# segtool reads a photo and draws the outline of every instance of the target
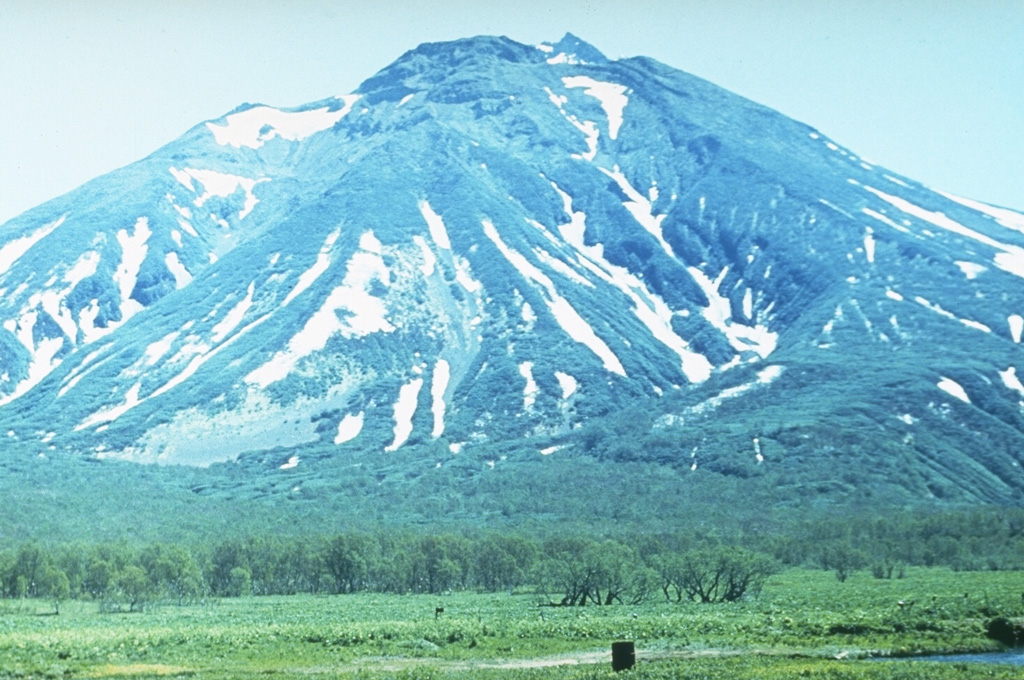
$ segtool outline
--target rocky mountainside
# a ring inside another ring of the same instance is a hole
[[[1013,502],[1024,488],[1024,356],[1020,343],[1024,326],[1024,214],[934,191],[861,158],[817,130],[648,58],[609,59],[569,34],[558,43],[532,46],[490,36],[417,47],[349,93],[289,110],[249,104],[198,126],[147,157],[0,226],[0,423],[4,455],[63,456],[205,466],[222,461],[249,462],[257,475],[316,474],[333,459],[383,466],[397,451],[416,452],[417,466],[440,469],[461,458],[485,470],[575,456],[665,466],[681,479],[717,476],[766,480],[792,503],[814,493],[866,496],[885,487],[912,499]]]

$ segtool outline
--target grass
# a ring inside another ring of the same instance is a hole
[[[760,598],[727,605],[672,604],[656,599],[637,607],[538,608],[538,596],[459,593],[445,596],[372,594],[224,599],[186,607],[163,605],[141,614],[100,613],[96,602],[66,602],[59,617],[41,615],[52,610],[48,602],[25,601],[0,606],[0,678],[126,678],[189,677],[223,679],[267,675],[279,678],[317,677],[488,678],[609,678],[610,642],[619,639],[635,639],[640,662],[632,678],[901,678],[973,677],[963,664],[865,661],[866,656],[996,650],[999,646],[985,637],[985,623],[995,616],[1023,617],[1024,574],[1017,572],[953,572],[943,569],[910,569],[905,580],[877,580],[861,571],[842,584],[823,571],[789,570],[771,578]],[[993,665],[991,677],[1018,677]]]

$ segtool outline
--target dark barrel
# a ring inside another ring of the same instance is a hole
[[[617,671],[626,670],[632,668],[635,664],[636,659],[634,642],[630,641],[619,641],[612,643],[612,670]]]

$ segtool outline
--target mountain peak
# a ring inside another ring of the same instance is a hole
[[[557,43],[542,43],[550,48],[553,55],[550,61],[558,59],[559,55],[564,55],[566,62],[587,63],[607,62],[606,56],[593,46],[568,31]]]

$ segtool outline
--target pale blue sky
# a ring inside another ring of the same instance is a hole
[[[418,43],[487,34],[505,35],[524,43],[554,41],[570,30],[611,57],[646,55],[709,80],[813,126],[866,159],[941,190],[1024,210],[1024,0],[877,0],[759,2],[754,0],[565,0],[505,2],[450,0],[445,2],[282,0],[135,0],[0,0],[0,223],[92,178],[143,157],[203,120],[217,117],[246,101],[288,107],[347,92]]]

